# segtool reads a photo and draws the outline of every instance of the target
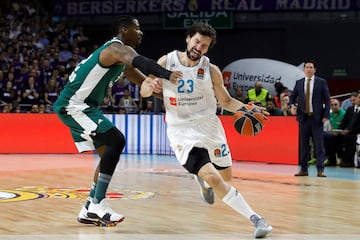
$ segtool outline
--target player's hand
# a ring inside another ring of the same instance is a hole
[[[151,96],[154,92],[156,93],[160,93],[162,89],[162,83],[161,79],[152,76],[148,76],[143,82],[141,85],[140,92],[141,96],[143,97],[147,97]]]
[[[242,108],[238,109],[241,111],[248,112],[250,114],[257,112],[262,114],[263,115],[265,120],[268,120],[267,116],[271,115],[270,114],[265,107],[254,105],[256,104],[247,103],[249,104],[245,104]]]
[[[265,107],[254,105],[254,108],[258,109],[263,115],[267,116],[271,115],[270,114]]]
[[[170,79],[169,80],[173,83],[175,84],[176,83],[180,80],[183,76],[182,72],[178,71],[174,71],[170,76]]]
[[[270,114],[270,113],[266,111],[268,110],[264,107],[256,105],[253,105],[254,109],[251,111],[255,112],[259,112],[263,115],[265,120],[268,120],[267,116],[271,115]]]

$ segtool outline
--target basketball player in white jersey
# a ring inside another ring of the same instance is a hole
[[[183,77],[175,84],[166,80],[162,80],[163,94],[163,99],[166,111],[167,131],[171,146],[174,151],[179,162],[187,171],[195,175],[195,178],[200,185],[202,199],[210,204],[214,202],[214,192],[225,203],[251,221],[255,227],[254,238],[264,238],[273,228],[266,224],[264,219],[251,208],[241,194],[226,182],[231,179],[231,170],[232,160],[224,130],[220,120],[216,115],[216,98],[222,107],[229,111],[234,112],[243,107],[243,103],[231,97],[224,86],[222,75],[218,67],[210,63],[209,58],[205,56],[208,51],[216,42],[216,31],[207,23],[197,22],[187,31],[186,38],[187,47],[185,51],[173,51],[160,58],[158,63],[171,71],[182,71]],[[152,89],[143,85],[140,92],[145,97],[152,94]],[[260,108],[265,114],[264,109]]]

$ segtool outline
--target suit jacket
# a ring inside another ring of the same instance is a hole
[[[312,98],[313,116],[316,121],[322,121],[323,118],[329,118],[330,108],[330,95],[326,80],[319,77],[315,76],[314,81],[313,93]],[[294,89],[290,96],[290,104],[298,103],[297,110],[297,116],[296,114],[297,121],[302,122],[305,118],[305,90],[304,92],[305,77],[296,81]]]
[[[350,124],[349,133],[351,135],[355,135],[360,134],[360,112],[356,113],[354,113],[352,120]]]
[[[347,108],[343,119],[340,125],[340,129],[348,129],[349,131],[351,123],[354,115],[355,114],[354,111],[355,106],[351,106]]]
[[[341,129],[348,129],[349,131],[349,135],[355,135],[360,133],[360,112],[356,113],[354,111],[355,106],[352,106],[347,108],[343,119],[340,126]]]

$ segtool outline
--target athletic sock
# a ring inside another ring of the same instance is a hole
[[[96,184],[94,181],[91,185],[91,188],[89,193],[89,197],[87,199],[85,206],[85,207],[87,210],[95,194]]]
[[[238,192],[232,185],[229,191],[224,197],[222,200],[222,201],[235,210],[244,216],[248,219],[253,215],[257,215],[248,204],[240,192]]]
[[[204,179],[204,184],[205,188],[211,188],[211,187]]]
[[[101,173],[99,173],[99,175],[98,180],[96,185],[95,194],[93,200],[94,203],[98,203],[106,197],[106,195],[107,189],[111,180],[112,176],[107,174]]]

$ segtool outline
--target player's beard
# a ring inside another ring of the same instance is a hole
[[[201,54],[195,56],[191,55],[191,50],[186,50],[186,54],[188,58],[192,61],[198,61],[200,59],[201,55]]]

